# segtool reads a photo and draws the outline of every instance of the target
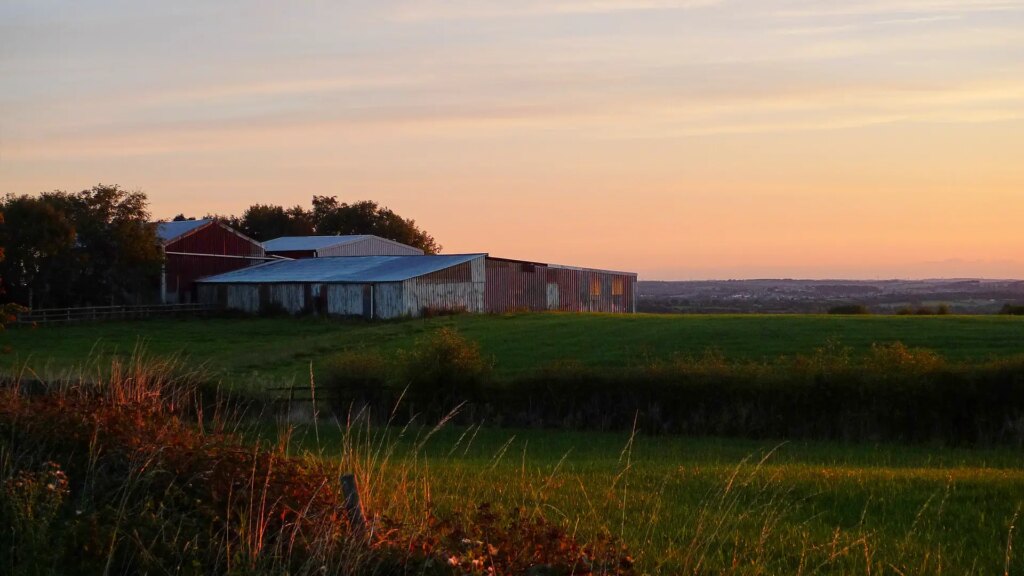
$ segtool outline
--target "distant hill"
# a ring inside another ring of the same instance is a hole
[[[834,306],[845,304],[863,304],[876,313],[892,313],[903,307],[929,305],[944,303],[950,305],[954,313],[976,314],[995,313],[1006,303],[1024,303],[1024,280],[952,279],[914,280],[823,280],[757,279],[752,280],[664,281],[640,281],[637,288],[639,312],[713,313],[734,312],[804,313],[823,312]]]

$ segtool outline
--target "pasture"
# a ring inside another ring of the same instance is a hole
[[[326,462],[331,469],[356,471],[367,510],[400,519],[424,518],[425,511],[471,523],[481,504],[493,507],[504,518],[544,518],[583,543],[611,536],[624,542],[639,574],[1012,574],[1024,569],[1016,525],[1024,502],[1024,463],[1019,446],[959,448],[929,444],[691,437],[614,432],[501,428],[484,423],[438,426],[418,415],[409,426],[378,427],[346,424],[349,415],[338,413],[313,424],[300,417],[294,423],[279,414],[256,420],[247,442],[286,447],[301,462]],[[141,346],[153,357],[177,356],[179,367],[202,368],[235,390],[257,394],[264,388],[308,381],[311,364],[315,377],[331,358],[350,350],[368,350],[388,358],[444,327],[454,327],[493,361],[496,376],[508,381],[554,363],[571,361],[592,369],[620,369],[716,351],[729,358],[755,362],[808,354],[838,340],[855,354],[869,354],[873,344],[897,342],[933,351],[951,361],[969,363],[1019,357],[1024,351],[1024,319],[1009,317],[668,316],[544,315],[462,316],[385,323],[285,318],[221,318],[143,321],[12,329],[2,334],[3,370],[55,375],[125,357]]]
[[[1007,544],[1024,500],[1024,463],[1018,450],[967,450],[882,445],[649,437],[618,433],[481,429],[442,428],[424,441],[430,428],[393,429],[364,436],[363,462],[375,462],[365,470],[368,501],[388,510],[401,498],[400,507],[430,504],[440,510],[461,512],[480,504],[546,516],[587,540],[606,533],[622,538],[643,574],[705,573],[710,574],[999,574],[1024,569],[1024,558]],[[310,427],[300,429],[295,446],[331,458],[352,450],[351,430],[326,424],[318,431],[319,443]]]
[[[127,355],[140,344],[154,355],[183,355],[191,365],[202,364],[234,386],[252,389],[292,381],[308,381],[310,362],[316,371],[330,356],[347,350],[366,349],[389,354],[412,347],[416,340],[444,326],[454,326],[460,333],[479,344],[482,352],[493,360],[496,376],[515,376],[553,363],[569,361],[596,368],[624,367],[680,356],[698,356],[712,349],[733,360],[763,360],[798,354],[808,354],[832,341],[865,353],[872,344],[894,342],[929,349],[952,361],[980,361],[1024,354],[1024,318],[1007,316],[935,316],[721,315],[680,315],[523,314],[499,316],[469,315],[394,322],[371,323],[311,318],[218,318],[134,321],[12,329],[0,335],[0,366],[10,371],[26,367],[41,373],[63,370],[98,355]]]

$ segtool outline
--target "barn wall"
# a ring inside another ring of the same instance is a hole
[[[489,313],[502,313],[522,310],[542,311],[547,309],[547,266],[542,264],[486,258],[485,268],[486,283],[485,290],[485,311]]]
[[[405,310],[410,316],[419,316],[428,310],[435,312],[454,312],[461,311],[478,313],[484,311],[484,293],[485,285],[483,281],[473,279],[482,277],[483,257],[450,268],[404,281]]]
[[[243,237],[217,223],[212,223],[164,246],[165,252],[180,252],[189,254],[166,254],[164,269],[167,302],[171,303],[191,301],[194,281],[199,278],[228,272],[263,262],[260,258],[266,256],[263,247],[258,243]]]
[[[314,284],[307,284],[289,283],[287,284],[269,284],[261,285],[261,289],[266,290],[266,295],[263,297],[265,301],[278,304],[291,314],[297,314],[303,312],[306,308],[306,291],[312,288]],[[315,287],[319,288],[318,283]]]
[[[374,318],[389,319],[401,317],[408,313],[403,296],[404,290],[404,284],[400,282],[391,282],[373,284],[373,296]]]
[[[317,257],[344,256],[376,256],[399,255],[423,255],[423,250],[381,238],[372,237],[348,243],[317,250]]]
[[[260,312],[260,295],[259,286],[242,284],[236,284],[234,285],[221,285],[226,293],[226,297],[223,302],[223,307],[233,310],[238,310],[254,314]]]
[[[364,284],[330,284],[325,286],[327,297],[327,313],[331,315],[348,316],[362,316],[364,313]]]
[[[550,266],[547,271],[547,309],[571,312],[595,312],[628,313],[635,312],[634,296],[636,285],[635,275],[593,270]]]

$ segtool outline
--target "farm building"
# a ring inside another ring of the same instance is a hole
[[[519,311],[635,312],[635,274],[568,267],[490,257],[486,254],[461,255],[367,256],[333,257],[275,261],[202,279],[197,283],[199,301],[217,307],[254,313],[273,307],[280,307],[289,312],[388,319],[406,316],[417,317],[427,312],[460,311],[479,313],[499,313]]]
[[[193,291],[194,281],[199,278],[248,267],[269,260],[261,244],[247,237],[214,219],[159,222],[155,223],[157,236],[166,256],[161,278],[161,301],[165,303],[191,302],[196,300]]]
[[[277,238],[264,243],[264,247],[268,255],[297,259],[339,256],[373,256],[396,255],[424,255],[423,250],[384,238],[372,235],[337,235],[333,236],[291,236]]]

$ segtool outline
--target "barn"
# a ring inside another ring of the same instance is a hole
[[[156,234],[164,252],[165,261],[161,277],[161,303],[195,302],[194,283],[196,279],[248,267],[269,260],[262,245],[214,219],[155,222]]]
[[[497,258],[481,253],[459,255],[366,256],[326,257],[275,261],[202,279],[197,283],[199,301],[218,308],[239,310],[254,313],[272,308],[280,308],[292,313],[379,318],[415,317],[432,312],[501,313],[523,311],[605,312],[634,313],[636,274],[571,267]]]
[[[277,238],[264,243],[264,247],[268,255],[297,259],[339,256],[373,256],[396,255],[424,255],[423,250],[391,240],[372,235],[337,235],[333,236],[290,236]]]
[[[254,313],[274,307],[283,309],[293,314],[304,313],[339,316],[360,316],[385,319],[420,315],[427,310],[483,312],[484,272],[484,254],[463,255],[365,256],[329,257],[276,261],[235,271],[200,280],[198,292],[200,301],[211,306]]]

